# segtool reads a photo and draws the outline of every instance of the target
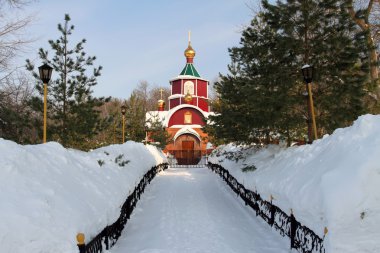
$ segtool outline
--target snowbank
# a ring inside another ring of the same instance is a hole
[[[326,253],[334,253],[367,252],[380,253],[380,116],[366,115],[361,117],[350,127],[336,130],[331,136],[326,136],[310,145],[282,148],[278,146],[271,146],[259,150],[254,148],[238,147],[230,144],[219,148],[210,156],[209,161],[220,164],[230,171],[236,178],[248,188],[257,190],[263,198],[269,199],[271,194],[274,196],[274,203],[289,214],[291,207],[297,219],[322,237],[324,227],[328,227],[329,231],[325,240]],[[257,169],[253,171],[244,172],[240,169],[254,164]],[[239,157],[237,163],[233,158]]]
[[[78,251],[75,237],[78,232],[83,232],[88,240],[99,232],[107,225],[115,221],[120,214],[120,207],[141,177],[153,166],[166,161],[162,153],[154,147],[133,142],[105,147],[87,153],[63,148],[60,144],[52,142],[46,144],[22,146],[10,141],[0,139],[0,204],[0,252],[11,252],[15,253],[38,252],[70,253]]]

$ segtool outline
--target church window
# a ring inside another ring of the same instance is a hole
[[[191,81],[186,81],[184,84],[184,94],[190,93],[188,94],[193,95],[194,95],[194,83]]]
[[[188,112],[185,112],[184,117],[184,123],[187,124],[192,124],[192,115],[190,111],[186,111]]]

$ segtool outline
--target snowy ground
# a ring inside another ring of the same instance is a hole
[[[120,145],[113,145],[88,152],[66,149],[57,143],[50,142],[45,144],[22,146],[10,141],[0,139],[0,253],[29,253],[33,252],[58,253],[69,253],[78,252],[75,236],[79,232],[83,232],[88,240],[117,219],[120,214],[120,207],[136,184],[151,167],[165,161],[162,153],[152,146],[131,142]]]
[[[165,161],[163,154],[152,146],[145,146],[140,143],[128,142],[122,145],[114,145],[89,152],[83,152],[67,149],[56,143],[23,146],[0,138],[0,253],[28,253],[32,252],[61,253],[77,252],[75,236],[80,231],[86,235],[86,242],[118,217],[121,205],[144,173],[154,165]],[[273,146],[259,150],[229,145],[219,148],[209,160],[221,164],[248,188],[258,191],[262,197],[268,199],[273,195],[275,204],[288,213],[292,208],[297,219],[322,237],[324,226],[329,228],[325,241],[326,253],[380,253],[380,116],[366,115],[359,118],[352,127],[337,130],[330,136],[325,136],[310,145],[287,148]],[[163,252],[241,252],[280,253],[289,251],[289,239],[282,237],[254,216],[253,212],[242,204],[219,177],[204,169],[177,169],[163,172],[148,187],[125,230],[124,234],[111,253],[132,252],[154,253]],[[258,168],[254,171],[242,172],[242,168],[253,165]]]
[[[260,150],[230,144],[219,148],[209,157],[209,161],[220,164],[230,171],[233,176],[247,188],[258,191],[264,199],[268,200],[273,194],[275,204],[289,214],[292,208],[297,219],[323,238],[323,231],[326,226],[329,231],[324,242],[327,253],[380,253],[380,115],[366,115],[361,117],[350,127],[336,130],[331,136],[325,136],[309,145],[290,147],[270,146]],[[243,172],[242,169],[252,165],[256,167],[256,171]]]
[[[134,253],[221,253],[282,253],[289,252],[289,240],[282,237],[254,215],[253,211],[246,207],[221,179],[206,168],[176,169],[172,168],[160,173],[147,188],[137,206],[120,239],[110,252],[115,253],[123,253],[127,252]]]

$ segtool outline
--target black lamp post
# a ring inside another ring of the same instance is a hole
[[[127,107],[124,105],[121,106],[122,122],[122,143],[126,142],[125,141],[125,116]]]
[[[308,122],[309,143],[311,142],[310,125],[310,116],[311,116],[313,128],[314,136],[314,140],[318,138],[317,133],[317,132],[314,109],[313,100],[312,96],[311,83],[313,79],[313,66],[306,64],[301,69],[307,88],[308,100],[309,117]]]
[[[44,110],[43,129],[43,143],[46,143],[46,139],[47,119],[47,85],[51,78],[53,68],[49,66],[49,65],[45,63],[37,69],[39,69],[40,78],[44,84]]]

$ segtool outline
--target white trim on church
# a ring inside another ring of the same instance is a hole
[[[169,121],[172,115],[177,111],[183,108],[192,108],[198,111],[199,111],[207,120],[209,115],[214,115],[214,113],[212,112],[206,112],[202,110],[198,107],[193,105],[186,104],[182,104],[175,107],[168,111],[150,111],[146,113],[146,126],[150,128],[150,122],[155,120],[159,120],[163,125],[164,127],[168,127]],[[190,126],[188,125],[183,125],[186,126]],[[174,126],[171,127],[174,128]]]
[[[178,137],[185,134],[191,134],[197,137],[200,142],[201,140],[201,138],[199,134],[194,130],[188,126],[185,126],[185,127],[181,129],[175,134],[173,138],[174,142],[175,142]]]

